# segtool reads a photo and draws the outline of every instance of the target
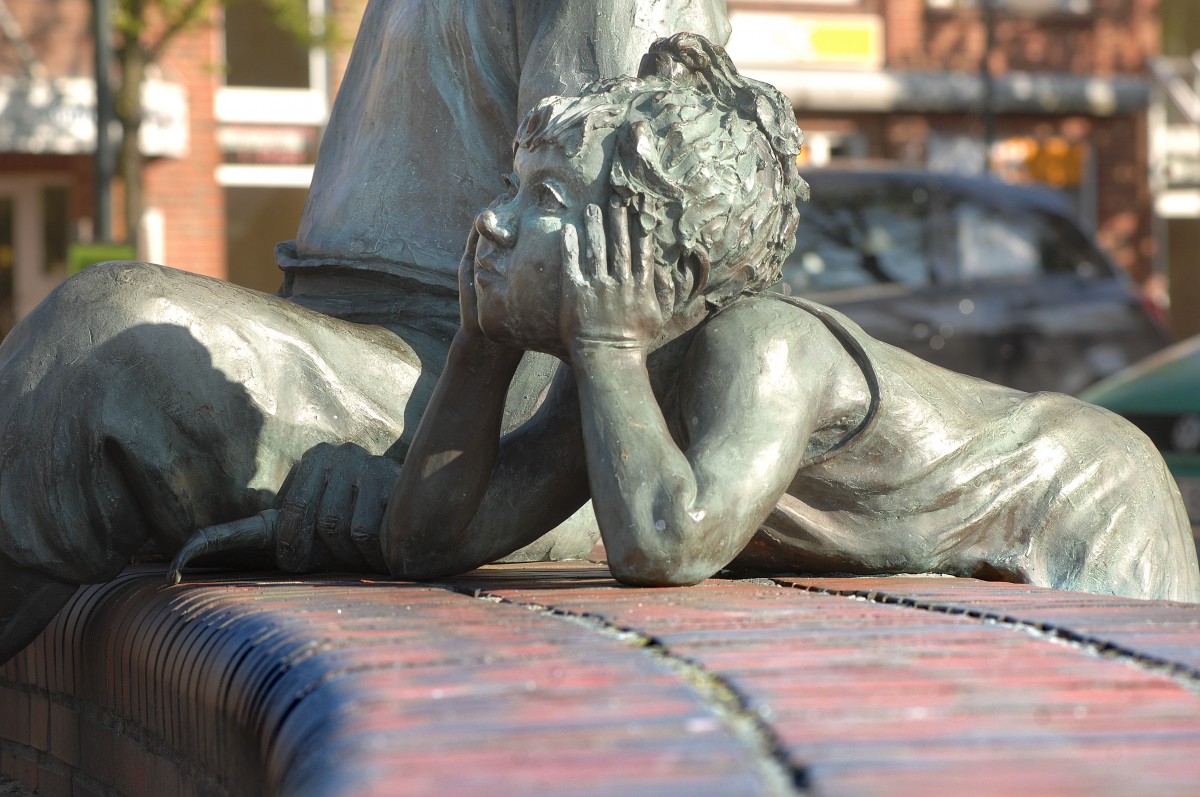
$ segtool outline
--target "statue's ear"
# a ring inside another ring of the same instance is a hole
[[[659,78],[675,82],[683,82],[687,75],[687,68],[677,60],[670,57],[667,52],[651,50],[642,56],[639,66],[637,77],[640,79]]]
[[[697,249],[683,253],[680,262],[680,269],[684,278],[681,287],[684,294],[684,304],[689,305],[699,299],[703,298],[709,283],[711,265],[707,250]]]

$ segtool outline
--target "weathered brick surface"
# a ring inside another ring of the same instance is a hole
[[[780,581],[801,587],[912,605],[947,614],[975,614],[981,618],[1027,628],[1093,647],[1101,652],[1144,658],[1148,665],[1157,662],[1200,676],[1200,609],[1190,604],[1146,601],[1102,596],[1072,594],[1070,598],[1052,591],[1015,584],[989,584],[985,592],[963,591],[959,580],[939,578],[873,579],[784,579]]]
[[[84,589],[39,640],[0,672],[0,771],[69,793],[358,795],[715,794],[923,795],[940,793],[1081,795],[1193,794],[1200,774],[1200,625],[1195,608],[942,578],[714,580],[688,590],[621,588],[599,564],[574,563],[548,566],[497,566],[436,586],[331,577],[311,579],[199,577],[167,590],[155,574],[131,573],[112,585]]]
[[[1034,610],[1084,641],[1101,633],[1129,642],[1149,625],[1169,624],[1171,645],[1154,649],[1163,661],[1185,666],[1200,649],[1196,607],[1098,597],[952,579],[904,579],[801,581],[795,583],[845,591],[845,596],[808,592],[805,599],[775,584],[716,581],[688,590],[548,590],[534,578],[509,587],[482,580],[469,582],[510,601],[548,603],[560,611],[586,613],[653,638],[668,650],[726,681],[772,729],[792,766],[817,794],[858,795],[947,793],[969,787],[974,794],[1193,794],[1200,774],[1200,723],[1195,671],[1171,678],[1132,651],[1068,645],[1033,627]],[[940,590],[939,603],[961,601],[979,608],[979,618],[880,601],[892,591]],[[1031,624],[991,620],[1014,610],[1018,595],[1028,598]]]

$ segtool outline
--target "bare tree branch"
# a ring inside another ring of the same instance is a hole
[[[214,0],[192,0],[180,8],[176,13],[173,18],[169,19],[163,32],[155,42],[147,45],[150,61],[156,61],[161,56],[166,47],[174,37],[194,24],[213,6]]]

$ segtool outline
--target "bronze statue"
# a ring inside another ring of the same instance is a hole
[[[739,76],[722,50],[696,34],[656,42],[636,78],[608,79],[535,102],[521,124],[509,191],[476,218],[453,286],[438,283],[443,251],[387,237],[404,204],[453,194],[478,164],[448,164],[437,182],[404,179],[421,162],[401,159],[393,181],[362,173],[358,212],[376,215],[347,242],[339,238],[355,175],[341,168],[350,151],[383,147],[370,100],[387,100],[386,84],[350,69],[374,88],[344,94],[321,156],[343,153],[319,174],[297,244],[283,247],[285,286],[277,298],[141,263],[94,269],[66,283],[0,346],[0,657],[23,647],[77,585],[113,577],[149,539],[184,565],[193,554],[264,545],[286,570],[370,570],[423,580],[461,572],[535,543],[592,497],[613,574],[631,585],[691,584],[727,567],[741,570],[863,573],[940,572],[1144,597],[1200,599],[1195,549],[1171,478],[1150,443],[1119,418],[1063,396],[1023,394],[946,372],[875,341],[833,310],[767,292],[792,244],[803,183],[794,164],[801,140],[791,110],[778,91]],[[412,7],[397,18],[419,32],[433,19],[444,36],[408,45],[449,48],[441,64],[479,65],[460,48],[482,29],[473,59],[510,60],[513,28],[486,27],[495,6],[466,17],[442,14],[444,5],[393,0],[373,8]],[[599,72],[596,42],[581,50],[554,37],[570,31],[518,14],[509,20],[550,38],[540,61],[527,51],[509,67],[555,70],[581,52]],[[456,74],[428,69],[433,81],[422,98],[457,114]],[[551,542],[525,556],[561,556],[590,544],[585,521]],[[519,106],[517,85],[486,74],[488,85]],[[486,119],[456,134],[459,146],[495,127]],[[553,8],[595,17],[593,5],[564,2]],[[659,15],[672,4],[646,3]]]
[[[549,97],[536,105],[520,126],[510,192],[476,217],[459,270],[461,320],[438,384],[400,470],[354,447],[322,447],[306,455],[283,490],[282,511],[202,533],[180,553],[176,570],[193,555],[239,546],[272,546],[286,569],[384,567],[396,578],[431,579],[463,572],[529,544],[591,497],[613,575],[628,585],[691,585],[721,570],[862,574],[935,572],[1145,598],[1200,601],[1196,550],[1175,484],[1149,441],[1121,418],[1061,394],[1026,394],[952,373],[870,338],[844,316],[812,303],[768,292],[794,240],[798,204],[807,189],[795,166],[801,138],[786,100],[771,87],[739,76],[722,49],[695,35],[680,34],[653,45],[637,78],[599,81],[575,96]],[[524,351],[545,352],[567,362],[535,417],[502,436],[505,395]]]
[[[352,444],[385,457],[372,467],[397,469],[444,364],[459,318],[455,278],[464,231],[480,207],[502,191],[516,127],[530,107],[547,94],[571,93],[595,78],[631,73],[652,40],[678,30],[699,30],[722,41],[729,33],[722,0],[370,0],[317,162],[313,186],[296,241],[281,245],[277,257],[286,274],[279,294],[271,296],[146,263],[122,263],[90,268],[67,282],[15,329],[0,347],[0,661],[25,645],[81,584],[110,580],[146,545],[171,555],[199,528],[253,514],[273,506],[284,478],[303,453],[323,442]],[[516,425],[535,409],[559,363],[548,355],[525,356],[512,381],[504,426]],[[592,548],[594,524],[585,515],[520,554],[524,558],[560,557]]]

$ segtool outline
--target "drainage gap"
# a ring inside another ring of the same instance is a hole
[[[1143,670],[1168,677],[1190,691],[1200,694],[1200,670],[1192,666],[1135,650],[1113,642],[1093,637],[1054,624],[1025,620],[1006,614],[937,603],[871,590],[840,589],[776,581],[779,586],[809,592],[866,601],[870,603],[899,606],[929,612],[964,617],[1026,633],[1039,638],[1066,645],[1100,657],[1119,660]]]
[[[571,612],[540,604],[513,601],[480,589],[466,589],[447,584],[432,585],[482,600],[521,607],[529,611],[572,623],[641,651],[675,674],[690,687],[712,714],[728,728],[734,738],[748,750],[759,771],[768,795],[775,797],[803,797],[807,792],[807,775],[803,769],[795,769],[789,765],[786,750],[770,725],[728,681],[694,661],[673,652],[658,640],[630,628],[618,626],[595,614]]]

